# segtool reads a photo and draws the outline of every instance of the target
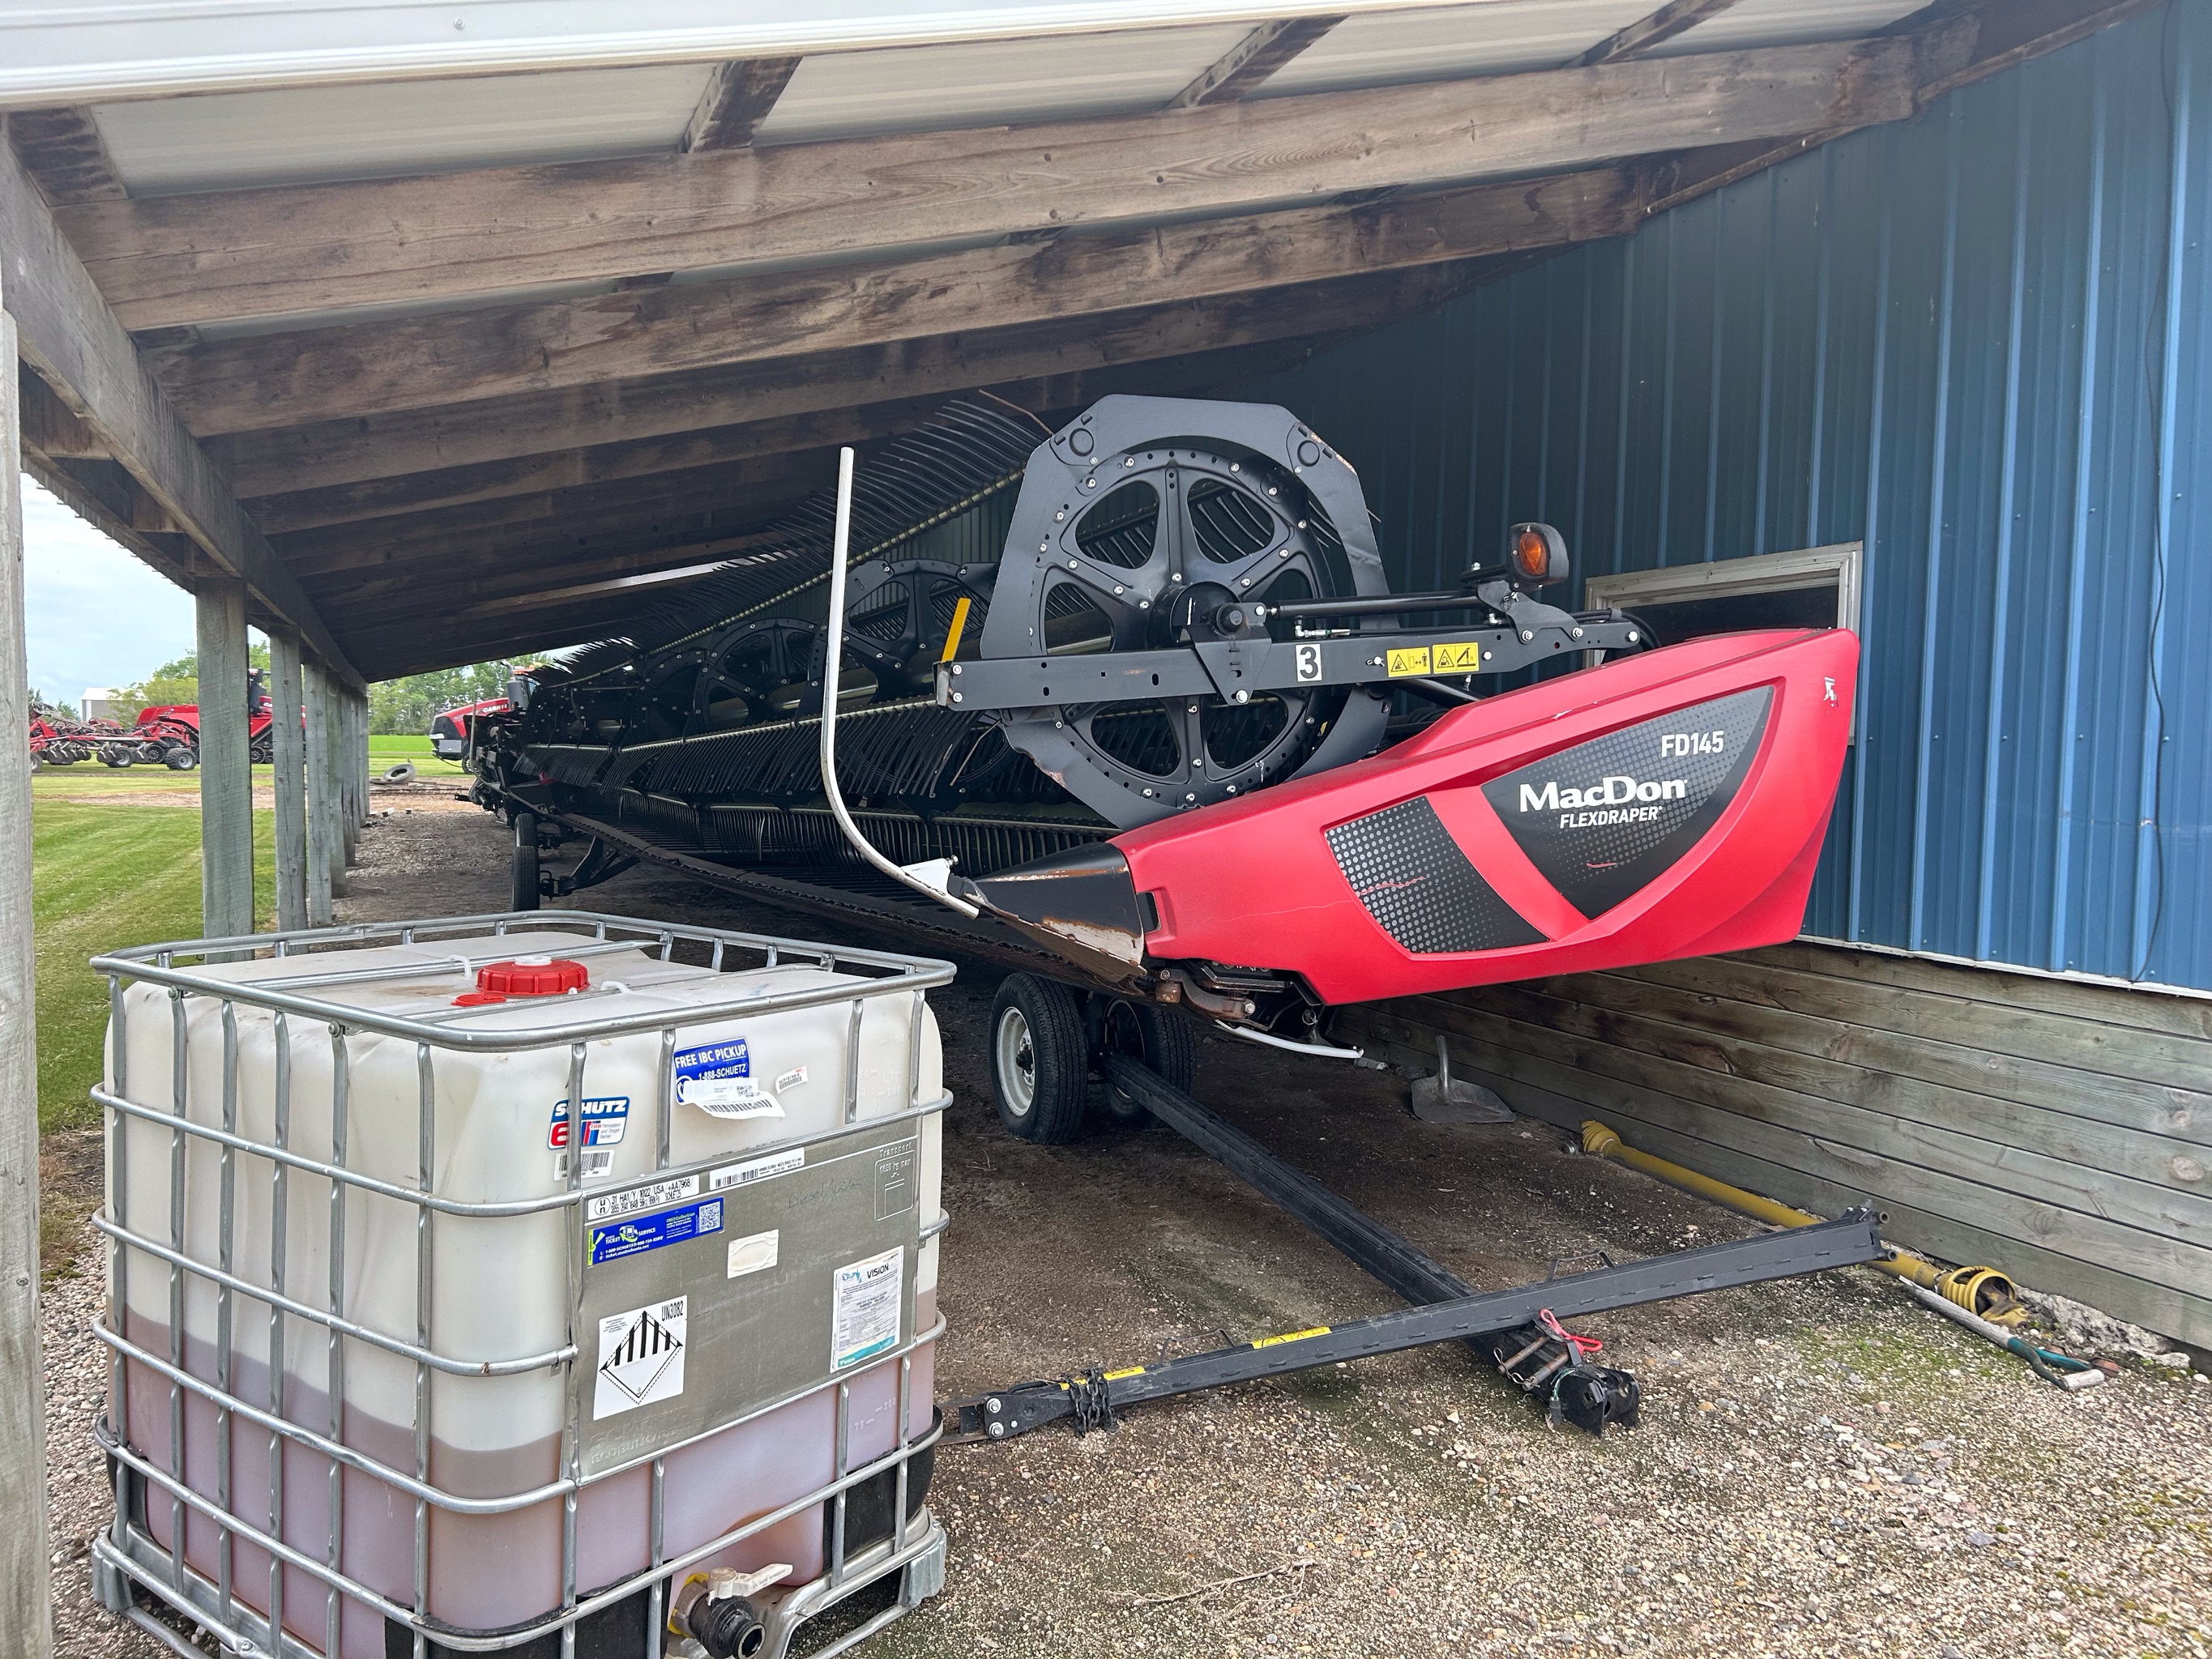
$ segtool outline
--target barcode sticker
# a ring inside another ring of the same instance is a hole
[[[611,1176],[615,1154],[612,1150],[586,1147],[582,1153],[581,1178],[586,1182]],[[565,1182],[569,1176],[568,1156],[566,1151],[554,1154],[554,1179]]]

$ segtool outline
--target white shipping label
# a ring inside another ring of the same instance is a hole
[[[581,1179],[587,1182],[611,1176],[615,1154],[611,1149],[587,1147],[581,1152]],[[565,1182],[569,1175],[568,1155],[565,1151],[554,1154],[554,1180]]]
[[[780,1074],[775,1080],[774,1088],[779,1094],[791,1088],[805,1085],[808,1080],[808,1069],[804,1066],[799,1066]]]
[[[741,1164],[725,1166],[712,1171],[708,1177],[708,1191],[719,1191],[790,1173],[805,1166],[805,1149],[795,1148]]]
[[[601,1318],[593,1412],[594,1421],[681,1395],[684,1389],[685,1343],[688,1333],[688,1296]]]
[[[679,1102],[699,1108],[714,1117],[728,1119],[784,1116],[781,1103],[747,1077],[725,1077],[685,1080],[679,1084]]]
[[[896,1347],[899,1340],[903,1285],[904,1246],[836,1269],[832,1316],[832,1368],[840,1370]]]
[[[774,1229],[732,1241],[727,1247],[726,1278],[734,1279],[774,1267],[778,1261],[780,1231]]]
[[[595,1222],[626,1217],[670,1205],[698,1194],[699,1176],[693,1175],[653,1182],[586,1200],[586,1220]]]

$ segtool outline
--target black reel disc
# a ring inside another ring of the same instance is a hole
[[[1035,495],[1040,469],[1033,464],[1000,573],[984,655],[1048,659],[1157,649],[1237,635],[1223,624],[1224,608],[1374,591],[1297,469],[1234,443],[1184,438],[1118,451],[1072,473],[1063,499],[1048,503]],[[1383,705],[1358,693],[1320,689],[1107,703],[1070,702],[1013,712],[1004,721],[1007,742],[1121,829],[1231,798],[1297,773],[1335,732],[1333,758],[1345,758],[1343,737],[1370,735],[1361,755],[1380,742]]]

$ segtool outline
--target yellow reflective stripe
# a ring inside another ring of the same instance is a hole
[[[1249,1346],[1256,1349],[1297,1341],[1329,1334],[1332,1328],[1324,1325],[1267,1337],[1253,1340]]]
[[[969,612],[971,600],[963,594],[957,599],[946,638],[939,659],[940,663],[951,662],[960,642]]]
[[[1141,1375],[1145,1372],[1146,1367],[1138,1365],[1104,1373],[1103,1379],[1108,1382],[1118,1381]]]

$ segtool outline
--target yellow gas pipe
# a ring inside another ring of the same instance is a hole
[[[1717,1180],[1665,1159],[1626,1146],[1609,1127],[1594,1119],[1582,1124],[1582,1144],[1586,1153],[1613,1158],[1674,1186],[1778,1227],[1798,1227],[1817,1223],[1820,1218]],[[2006,1325],[2017,1324],[2026,1315],[2010,1281],[2002,1273],[1984,1266],[1946,1269],[1887,1244],[1888,1258],[1868,1264],[1936,1292],[1990,1322]]]

